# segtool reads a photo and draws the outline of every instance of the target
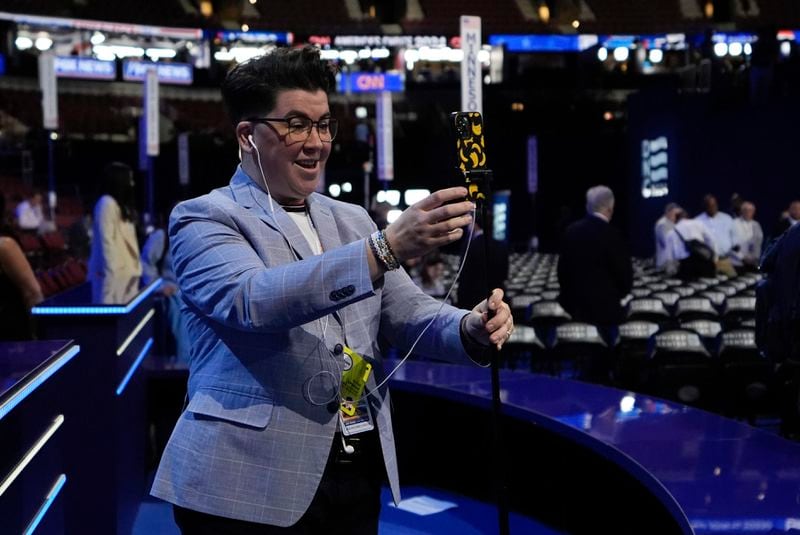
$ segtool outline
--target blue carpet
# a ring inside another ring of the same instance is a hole
[[[451,493],[438,490],[418,487],[404,487],[403,492],[404,500],[422,495],[439,500],[455,502],[458,506],[429,516],[422,516],[389,506],[391,496],[387,487],[382,490],[382,501],[384,505],[381,513],[379,535],[492,535],[498,533],[496,508],[492,505]],[[141,504],[133,529],[133,535],[180,535],[172,519],[172,507],[164,502],[148,499]],[[510,533],[516,535],[559,535],[556,531],[521,515],[510,514]]]

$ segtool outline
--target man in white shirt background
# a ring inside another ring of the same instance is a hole
[[[760,224],[753,219],[757,208],[753,203],[747,201],[741,204],[740,215],[734,221],[734,252],[732,256],[732,262],[737,268],[741,267],[746,270],[755,270],[758,265],[761,254],[763,239],[763,232]]]
[[[704,208],[705,211],[696,217],[706,228],[712,237],[714,242],[714,249],[718,258],[717,263],[717,271],[730,276],[735,276],[736,272],[730,259],[731,255],[735,253],[734,248],[735,247],[733,218],[729,215],[719,211],[717,200],[714,195],[708,194],[703,198]]]
[[[15,210],[15,215],[18,227],[24,231],[38,231],[45,220],[42,207],[43,196],[39,191],[34,191],[29,197],[18,204]]]
[[[713,237],[707,229],[697,218],[691,220],[685,210],[678,208],[676,214],[676,222],[674,228],[666,235],[665,260],[664,268],[669,275],[677,275],[681,278],[690,279],[710,275],[702,271],[704,267],[695,265],[691,262],[684,262],[689,258],[690,254],[685,242],[696,240],[704,243],[712,249],[716,250]]]
[[[667,237],[669,233],[675,226],[677,214],[681,211],[680,206],[675,203],[671,202],[665,206],[664,213],[657,221],[654,228],[655,242],[655,264],[657,268],[664,268],[667,261],[670,257],[667,248]]]

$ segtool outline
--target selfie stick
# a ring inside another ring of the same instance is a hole
[[[489,349],[490,355],[492,407],[491,413],[492,445],[491,449],[494,462],[492,477],[498,513],[499,535],[509,535],[509,514],[507,500],[505,450],[503,443],[501,429],[501,401],[500,397],[499,362],[500,353],[495,347],[490,345]],[[484,271],[486,275],[487,295],[491,295],[490,281],[495,280],[491,271],[491,256],[492,218],[487,216],[487,204],[491,202],[492,196],[491,183],[493,176],[492,171],[488,169],[474,169],[463,171],[469,193],[468,198],[476,204],[476,214],[484,233]]]

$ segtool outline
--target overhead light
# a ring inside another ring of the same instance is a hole
[[[95,46],[101,44],[106,40],[106,36],[102,33],[98,31],[95,31],[90,38],[90,43]]]
[[[578,29],[580,26],[580,21],[576,20],[573,20],[571,24],[574,29]]]
[[[176,51],[172,49],[162,48],[149,48],[145,51],[145,55],[149,57],[151,60],[156,61],[163,58],[167,59],[176,57]]]
[[[407,206],[410,206],[428,197],[431,193],[429,189],[409,189],[404,192],[404,201]]]
[[[355,114],[356,118],[361,119],[366,119],[368,116],[368,111],[366,107],[362,106],[357,106],[355,109]]]
[[[241,27],[242,32],[248,32],[250,28],[249,29],[249,25],[245,23],[246,24],[242,24]]]
[[[25,50],[30,49],[33,45],[33,41],[30,37],[26,36],[18,36],[15,41],[15,46],[20,50]]]
[[[114,56],[121,58],[130,57],[140,57],[144,56],[144,49],[140,47],[123,45],[99,45],[94,47],[94,53],[101,59],[105,59],[111,57],[112,60]]]
[[[356,60],[358,56],[358,52],[351,50],[343,50],[339,52],[339,57],[348,64],[353,64]]]
[[[728,47],[727,43],[722,42],[718,42],[714,44],[713,49],[714,54],[718,57],[724,57],[728,52]]]
[[[211,17],[213,14],[213,5],[211,0],[201,0],[200,5],[200,11],[203,16],[207,18]]]
[[[352,185],[350,182],[346,182],[342,184],[342,190],[344,193],[348,193],[352,192]]]
[[[743,48],[742,43],[737,42],[733,42],[729,44],[728,49],[728,53],[732,56],[739,56],[743,53]]]
[[[607,60],[608,56],[608,49],[604,47],[600,47],[597,52],[597,56],[598,60],[602,62]]]
[[[52,39],[47,36],[40,36],[36,38],[34,44],[37,50],[44,51],[49,49],[52,47],[53,43]]]
[[[743,50],[744,54],[748,56],[752,54],[752,45],[749,43],[745,43],[743,47]]]
[[[260,48],[250,47],[234,47],[230,49],[230,52],[233,56],[236,62],[242,63],[251,59],[255,57],[261,56],[265,54],[264,50]]]
[[[713,18],[714,14],[714,6],[713,1],[709,0],[705,3],[704,8],[704,12],[705,16],[709,19]]]
[[[548,6],[545,2],[541,2],[538,8],[538,14],[539,18],[543,23],[547,24],[550,19],[550,11]]]
[[[257,2],[257,0],[249,0],[249,2],[251,5],[255,5]]]
[[[400,202],[401,195],[399,190],[381,190],[377,192],[376,197],[377,202],[386,202],[393,206],[398,206]]]
[[[657,64],[663,61],[664,54],[662,50],[657,48],[655,49],[651,49],[648,54],[648,58],[651,63]]]
[[[342,189],[340,185],[338,184],[331,184],[328,188],[328,190],[331,196],[335,198],[340,196]]]
[[[382,59],[390,57],[390,52],[388,48],[376,48],[371,50],[371,57],[374,59]]]
[[[791,47],[791,42],[787,41],[782,41],[780,45],[780,51],[783,56],[786,57],[790,56],[792,48]]]
[[[402,210],[396,209],[392,209],[394,210],[389,210],[387,214],[387,222],[391,224],[392,223],[399,218],[402,213]]]
[[[619,62],[623,62],[627,60],[629,56],[629,49],[626,47],[616,47],[613,52],[613,56],[615,60]]]

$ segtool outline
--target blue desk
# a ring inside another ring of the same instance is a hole
[[[0,520],[0,533],[15,533],[64,534],[65,496],[72,475],[64,456],[68,443],[66,429],[77,426],[79,420],[70,401],[71,394],[80,387],[68,378],[76,366],[79,348],[69,341],[36,341],[32,342],[0,342]]]
[[[732,420],[671,402],[596,385],[525,373],[504,371],[501,375],[501,395],[504,402],[503,413],[507,420],[538,429],[564,440],[560,444],[577,444],[600,462],[609,462],[634,478],[667,510],[675,525],[665,532],[700,533],[769,533],[800,529],[800,445]],[[409,398],[423,396],[490,411],[490,381],[488,369],[421,362],[407,362],[391,380],[392,391]],[[559,462],[560,451],[543,451],[536,442],[526,445],[531,455]],[[520,478],[514,472],[521,468],[519,444],[510,444],[517,451],[511,463],[511,480]],[[617,503],[619,515],[635,515],[627,503]],[[590,479],[592,469],[589,465],[576,477]],[[572,514],[581,515],[584,506],[575,502]],[[433,418],[449,416],[427,411]],[[473,432],[488,435],[488,427]],[[644,523],[642,533],[653,533]],[[542,483],[531,473],[534,484]],[[401,476],[406,467],[401,464]]]
[[[76,367],[80,389],[73,401],[84,410],[80,437],[74,437],[80,448],[67,454],[76,464],[71,484],[73,492],[67,494],[65,520],[68,533],[108,535],[112,533],[125,534],[130,532],[144,489],[146,473],[146,452],[148,432],[146,421],[146,385],[142,364],[153,346],[154,293],[160,285],[160,279],[140,291],[129,303],[91,303],[91,289],[88,283],[47,300],[33,309],[40,338],[73,338],[81,347],[81,358]]]

